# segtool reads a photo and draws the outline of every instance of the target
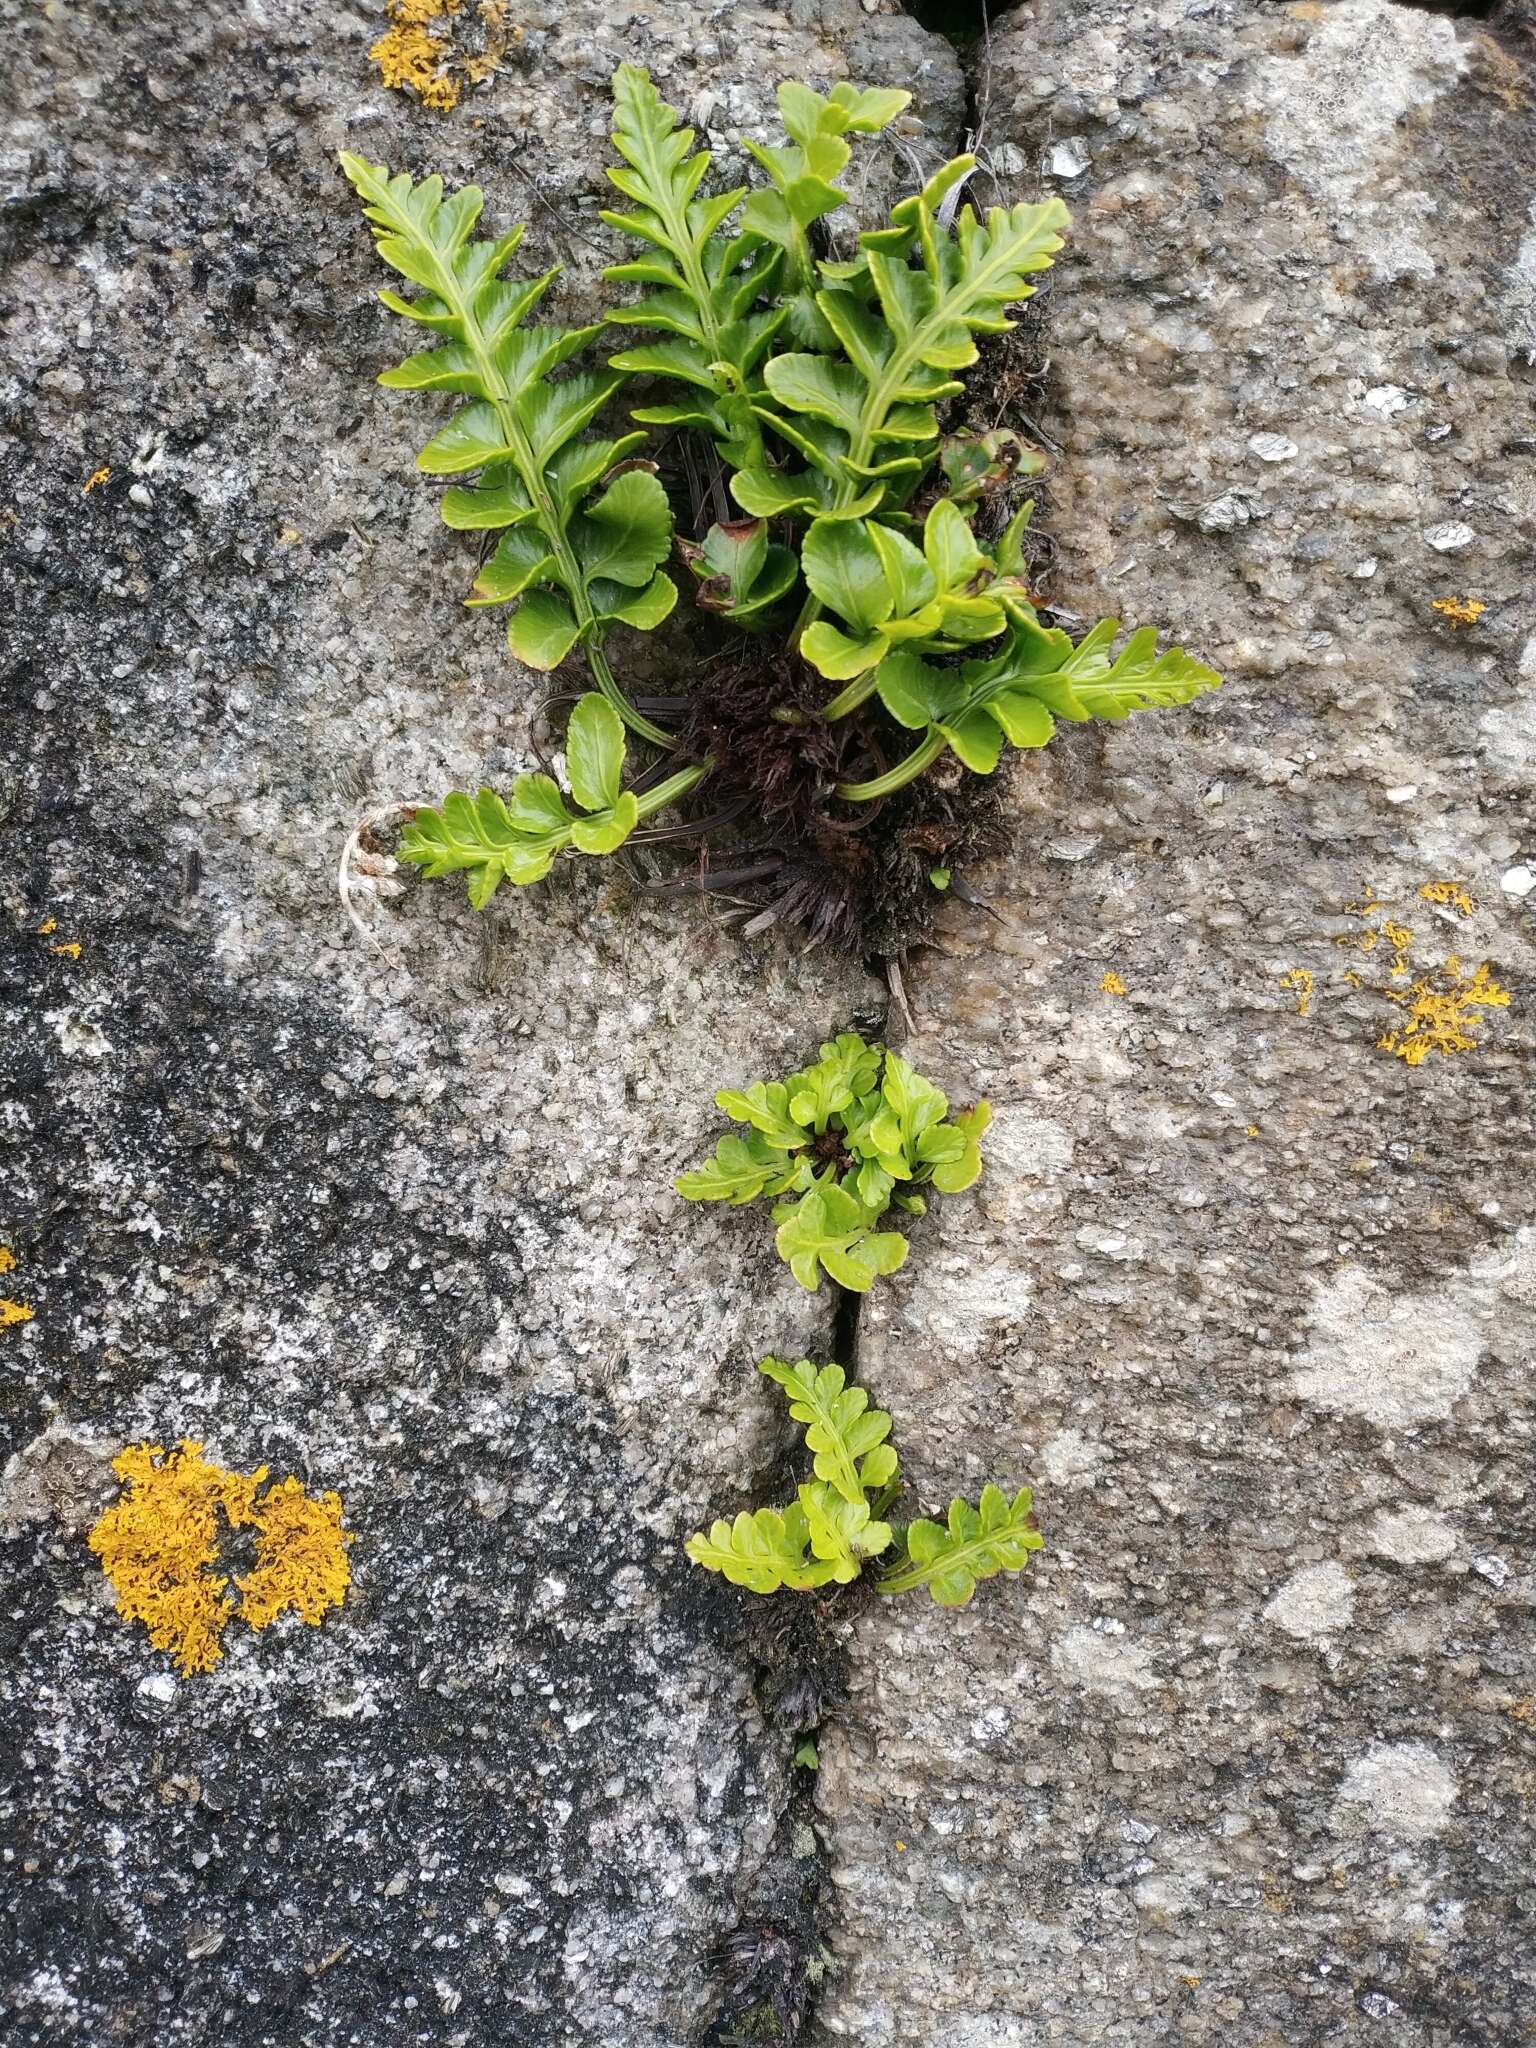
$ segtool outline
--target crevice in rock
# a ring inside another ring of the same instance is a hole
[[[923,27],[946,38],[960,51],[965,52],[984,37],[988,29],[1016,0],[909,0],[905,11]]]
[[[819,1736],[844,1699],[846,1684],[846,1645],[850,1624],[871,1594],[862,1580],[818,1595],[744,1596],[742,1652],[755,1668],[754,1689],[761,1711],[792,1754],[788,1794],[767,1852],[750,1881],[734,1928],[719,1941],[713,1958],[720,2003],[697,2048],[742,2048],[765,2041],[796,2042],[806,2038],[830,1961],[821,1930],[830,1858],[818,1829],[814,1793]],[[861,1295],[838,1288],[829,1331],[830,1358],[856,1374]],[[764,1502],[787,1499],[804,1473],[786,1451],[764,1475],[757,1494]]]
[[[1507,10],[1507,0],[1395,0],[1397,4],[1413,9],[1460,19],[1483,21],[1494,21]]]

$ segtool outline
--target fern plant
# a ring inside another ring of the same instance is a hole
[[[1044,1540],[1033,1524],[1031,1492],[1024,1487],[1010,1497],[993,1484],[984,1488],[977,1506],[955,1497],[943,1524],[921,1517],[908,1523],[886,1518],[899,1492],[899,1457],[890,1442],[891,1416],[870,1406],[865,1390],[848,1384],[843,1367],[767,1357],[758,1369],[784,1389],[792,1418],[803,1426],[815,1474],[786,1507],[741,1512],[687,1538],[685,1549],[692,1561],[753,1592],[808,1591],[857,1579],[867,1566],[881,1559],[876,1589],[885,1596],[925,1589],[939,1606],[964,1606],[983,1578],[1021,1571]]]
[[[907,93],[841,84],[825,95],[793,82],[779,88],[783,146],[748,145],[767,182],[710,191],[711,159],[640,68],[624,64],[614,76],[616,164],[607,175],[626,204],[602,216],[639,251],[604,274],[634,295],[607,308],[603,320],[637,335],[594,369],[604,325],[542,326],[531,318],[556,272],[522,282],[502,276],[523,232],[474,240],[483,197],[343,156],[385,259],[419,294],[383,293],[386,305],[430,332],[435,344],[383,375],[386,386],[457,393],[464,402],[418,457],[427,475],[462,478],[441,500],[447,524],[499,535],[467,601],[479,607],[514,603],[508,642],[525,666],[549,671],[579,649],[597,691],[633,735],[674,756],[674,772],[628,804],[603,794],[601,826],[560,825],[546,791],[455,797],[418,815],[401,851],[432,874],[464,869],[479,908],[501,883],[539,880],[559,851],[612,852],[638,822],[741,763],[721,757],[719,738],[684,747],[620,686],[607,649],[614,628],[657,629],[677,602],[669,556],[691,571],[696,606],[802,663],[826,686],[809,709],[803,691],[773,709],[781,739],[820,759],[812,736],[834,731],[851,772],[803,771],[811,807],[868,805],[913,784],[942,756],[975,775],[990,775],[1005,749],[1044,746],[1057,725],[1183,703],[1218,685],[1215,672],[1144,628],[1117,645],[1118,621],[1103,620],[1079,640],[1042,622],[1025,570],[1028,502],[989,539],[978,514],[1041,460],[1006,429],[946,432],[945,417],[988,338],[1004,334],[1059,248],[1068,217],[1059,199],[977,212],[954,203],[975,159],[955,157],[837,261],[817,248],[825,217],[843,204],[853,138],[878,134],[906,108]],[[656,464],[639,456],[650,429],[708,437],[741,515],[680,538]],[[841,1204],[806,1213],[802,1261],[849,1238]],[[633,431],[588,430],[636,377],[663,386],[632,409]],[[887,741],[915,735],[891,765]]]
[[[899,1056],[850,1032],[820,1046],[820,1061],[780,1082],[754,1083],[747,1091],[720,1090],[714,1100],[747,1134],[721,1137],[712,1158],[674,1182],[684,1199],[742,1205],[762,1197],[772,1200],[778,1252],[803,1287],[816,1291],[823,1273],[848,1290],[864,1294],[879,1275],[895,1272],[907,1258],[907,1241],[899,1232],[876,1229],[892,1207],[914,1215],[926,1212],[925,1186],[950,1194],[971,1186],[981,1173],[980,1141],[992,1118],[985,1100],[950,1117],[947,1097]]]

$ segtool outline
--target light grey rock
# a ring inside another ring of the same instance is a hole
[[[1517,2041],[1536,2007],[1536,1980],[1515,1920],[1533,1860],[1529,1777],[1532,1376],[1530,1097],[1536,958],[1528,902],[1500,884],[1529,848],[1536,740],[1524,330],[1498,313],[1528,227],[1536,147],[1522,44],[1385,0],[1286,8],[1221,0],[1036,0],[993,23],[992,130],[1036,164],[1058,136],[1081,135],[1093,162],[1070,197],[1075,228],[1050,292],[1053,594],[1077,616],[1160,624],[1227,674],[1226,688],[1188,711],[1069,731],[1016,767],[1017,851],[976,883],[996,918],[949,907],[939,949],[906,975],[918,1029],[905,1050],[957,1100],[991,1096],[1006,1134],[974,1193],[939,1205],[906,1268],[868,1298],[860,1357],[924,1512],[987,1481],[1033,1484],[1046,1547],[1021,1580],[987,1582],[960,1613],[884,1600],[858,1620],[847,1722],[822,1734],[818,1797],[833,1840],[835,1975],[818,2038],[868,2048],[1183,2043],[1242,2048]],[[1377,1046],[1404,1014],[1389,998],[1450,955],[1490,966],[1513,1000],[1470,1028],[1477,1049],[1412,1068]],[[1392,920],[1412,933],[1407,974],[1362,933]],[[1205,529],[1189,512],[1242,492],[1258,515]],[[1476,905],[1466,918],[1418,895],[1434,879],[1463,881]],[[1447,523],[1473,528],[1478,546],[1442,558],[1422,538]],[[1430,607],[1452,594],[1487,604],[1477,626],[1456,628]],[[1249,438],[1283,427],[1298,455],[1258,464]],[[1103,1232],[1145,1249],[1135,1262],[1102,1257]]]
[[[857,197],[872,206],[949,148],[964,105],[954,53],[905,18],[845,4],[516,7],[521,40],[507,68],[445,118],[381,88],[367,56],[383,7],[140,5],[32,10],[8,44],[0,251],[5,260],[0,571],[8,590],[0,783],[6,958],[0,1052],[0,1233],[34,1320],[0,1332],[6,1892],[0,2026],[8,2043],[536,2043],[538,2048],[683,2048],[705,2028],[717,1991],[715,1948],[775,1871],[813,1898],[819,1851],[790,1808],[792,1733],[766,1724],[771,1685],[742,1638],[744,1606],[682,1560],[681,1535],[757,1481],[781,1426],[751,1367],[764,1349],[826,1351],[831,1310],[777,1265],[764,1218],[683,1208],[669,1182],[714,1136],[713,1090],[797,1061],[883,994],[858,970],[739,942],[703,914],[650,905],[610,871],[575,864],[477,922],[456,886],[410,881],[365,849],[355,934],[336,903],[336,857],[369,811],[528,765],[536,682],[510,664],[497,624],[462,608],[474,549],[442,528],[412,459],[442,408],[374,385],[407,343],[375,302],[385,275],[333,156],[339,146],[486,188],[491,219],[530,218],[529,266],[566,259],[555,315],[590,312],[602,259],[607,74],[621,57],[647,62],[732,161],[769,120],[779,79],[899,81],[918,101],[897,139],[863,154]],[[115,1489],[106,1462],[126,1441],[189,1437],[243,1471],[262,1463],[341,1492],[356,1539],[352,1596],[320,1629],[235,1630],[217,1673],[181,1684],[112,1605],[84,1535]]]

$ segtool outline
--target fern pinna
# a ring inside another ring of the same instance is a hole
[[[386,386],[457,393],[464,402],[418,457],[428,476],[463,478],[440,501],[448,525],[499,534],[467,602],[512,606],[509,646],[525,666],[548,671],[579,650],[594,688],[577,706],[578,755],[601,754],[601,773],[570,780],[577,813],[550,777],[519,777],[508,797],[486,790],[416,812],[400,851],[431,874],[465,871],[476,908],[501,884],[538,881],[560,852],[611,854],[647,819],[718,777],[725,827],[741,845],[791,784],[801,808],[776,818],[780,855],[818,860],[940,761],[988,777],[1009,748],[1040,748],[1058,725],[1188,702],[1220,682],[1204,663],[1106,619],[1078,639],[1042,621],[1026,568],[1030,503],[996,514],[1041,458],[1007,429],[973,430],[950,421],[986,340],[1006,333],[1060,246],[1068,215],[1058,199],[977,211],[956,201],[977,163],[956,156],[841,258],[826,253],[825,219],[843,205],[851,139],[876,135],[904,111],[907,93],[841,84],[824,96],[799,83],[779,88],[783,146],[747,145],[767,181],[711,192],[711,159],[637,66],[615,73],[615,188],[626,204],[602,215],[638,251],[604,273],[623,296],[590,326],[539,325],[532,317],[554,277],[505,278],[523,231],[475,240],[483,196],[343,156],[384,258],[419,294],[383,293],[385,304],[431,333],[434,344],[381,377]],[[608,650],[614,628],[651,632],[669,619],[678,596],[669,560],[692,582],[695,613],[740,629],[743,668],[776,680],[751,718],[708,688],[649,708],[619,683]],[[640,455],[654,429],[667,456],[680,435],[697,437],[740,514],[679,537],[657,463]],[[625,788],[623,728],[668,758]],[[885,857],[924,865],[922,831],[885,835]],[[593,426],[637,378],[631,430]],[[630,330],[629,345],[613,349],[604,327]]]

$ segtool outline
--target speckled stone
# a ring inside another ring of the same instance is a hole
[[[814,1888],[819,1855],[803,1827],[782,1849],[792,1736],[765,1726],[736,1600],[681,1559],[680,1535],[754,1481],[779,1425],[751,1367],[766,1348],[825,1349],[831,1312],[778,1266],[762,1218],[683,1209],[669,1183],[714,1134],[713,1089],[798,1060],[882,995],[859,970],[739,943],[706,915],[655,908],[597,867],[571,868],[477,923],[456,886],[364,882],[361,940],[340,913],[334,871],[348,826],[374,807],[529,765],[530,680],[508,660],[496,622],[461,609],[474,547],[443,529],[412,460],[443,408],[373,384],[409,343],[374,301],[385,275],[333,156],[339,146],[485,186],[492,220],[530,216],[529,264],[569,258],[555,317],[590,312],[603,242],[606,78],[620,57],[644,61],[732,157],[786,74],[912,84],[919,111],[867,164],[867,204],[947,149],[964,101],[953,53],[904,18],[829,4],[518,7],[514,62],[446,119],[380,87],[367,57],[383,7],[145,3],[12,9],[0,193],[5,368],[0,373],[0,576],[17,602],[4,655],[0,1232],[35,1320],[0,1332],[2,1604],[0,2035],[21,2044],[527,2044],[527,2048],[683,2048],[713,2009],[716,1938],[736,1924],[771,1858]],[[184,1685],[113,1608],[83,1536],[114,1490],[107,1459],[125,1441],[189,1436],[240,1470],[261,1462],[342,1494],[356,1538],[352,1597],[318,1629],[233,1630],[222,1667]]]
[[[1069,734],[1017,769],[1018,849],[982,883],[995,917],[951,909],[940,951],[907,976],[919,1028],[907,1050],[960,1100],[985,1091],[1000,1107],[987,1173],[973,1194],[941,1205],[920,1251],[864,1312],[860,1354],[923,1501],[1033,1481],[1046,1547],[1023,1580],[985,1584],[962,1614],[884,1602],[858,1623],[851,1714],[822,1740],[818,1798],[833,1839],[836,1975],[818,2038],[873,2048],[1333,2047],[1518,2043],[1536,2020],[1527,1912],[1532,1861],[1532,1444],[1536,1266],[1530,1126],[1536,959],[1530,910],[1500,882],[1536,849],[1529,225],[1536,146],[1530,36],[1370,0],[1328,6],[1043,0],[1007,12],[994,30],[988,140],[1028,161],[1014,196],[1061,189],[1077,224],[1050,298],[1053,592],[1074,614],[1161,625],[1228,675],[1225,689],[1189,711]],[[1513,1000],[1473,1029],[1478,1049],[1411,1069],[1376,1045],[1402,1014],[1384,995],[1451,954],[1491,966]],[[1390,917],[1412,932],[1410,976],[1360,934]],[[1417,894],[1436,879],[1464,882],[1476,906],[1466,918]],[[1457,628],[1430,607],[1447,595],[1486,603],[1477,625]],[[1428,536],[1452,524],[1472,537],[1447,555]]]

